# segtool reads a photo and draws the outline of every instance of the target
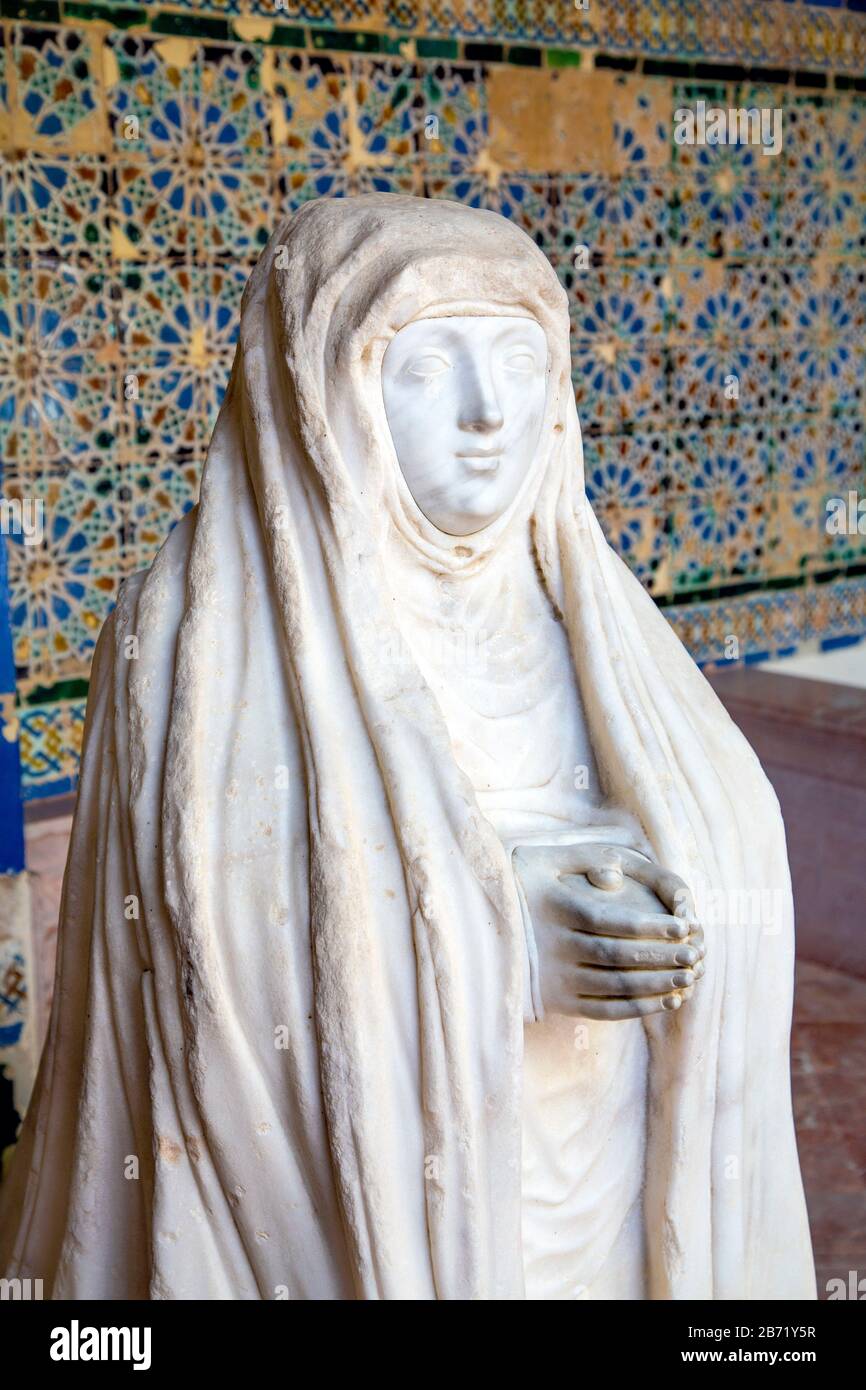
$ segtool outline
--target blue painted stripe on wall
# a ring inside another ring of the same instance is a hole
[[[15,712],[15,675],[10,614],[6,538],[0,535],[0,694],[3,698],[4,712],[0,719],[0,873],[18,873],[25,867],[23,807],[21,795],[21,774],[17,722]]]
[[[77,777],[66,776],[62,778],[51,780],[44,783],[35,783],[25,784],[22,790],[22,798],[27,802],[64,795],[76,790],[78,783]]]

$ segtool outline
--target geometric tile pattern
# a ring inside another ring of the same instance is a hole
[[[69,684],[86,682],[95,639],[124,577],[149,563],[173,524],[193,505],[209,437],[228,380],[244,281],[277,219],[309,198],[378,189],[457,199],[512,217],[544,249],[570,296],[574,385],[584,431],[588,491],[609,538],[658,600],[699,661],[717,661],[732,633],[746,656],[866,632],[866,535],[826,532],[827,499],[866,494],[866,89],[866,17],[851,6],[617,0],[588,6],[509,0],[300,0],[274,6],[273,0],[188,1],[171,9],[108,5],[22,6],[0,25],[0,433],[4,497],[44,505],[42,543],[8,537],[9,577],[25,783],[32,795],[74,778],[84,700]],[[702,99],[721,107],[766,106],[783,109],[784,149],[774,158],[748,146],[679,147],[672,138],[674,110]]]
[[[71,789],[75,784],[83,737],[86,698],[70,699],[62,698],[24,708],[20,714],[20,742],[22,767],[25,771],[23,793],[25,799],[48,794],[60,794]]]
[[[698,662],[705,665],[723,664],[733,637],[737,642],[736,658],[747,663],[766,659],[770,655],[791,653],[802,643],[817,638],[828,646],[844,641],[861,638],[866,632],[866,588],[860,579],[854,578],[770,592],[760,592],[709,602],[694,602],[665,609],[676,632]]]

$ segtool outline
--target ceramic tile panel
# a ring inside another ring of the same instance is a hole
[[[77,457],[48,466],[24,483],[7,480],[4,486],[5,497],[27,499],[42,522],[40,543],[32,545],[24,534],[11,537],[8,549],[10,610],[16,668],[26,674],[29,689],[77,677],[88,670],[99,631],[114,602],[121,576],[121,521],[122,495],[119,464],[110,460]]]
[[[128,5],[104,3],[60,25],[23,13],[0,22],[0,435],[5,497],[44,505],[43,542],[7,538],[26,794],[43,794],[74,780],[92,643],[125,575],[150,562],[167,533],[194,506],[208,441],[231,370],[243,284],[275,222],[310,198],[382,190],[456,199],[512,218],[549,257],[569,298],[574,387],[583,425],[587,488],[607,534],[701,662],[718,661],[732,632],[746,657],[790,648],[812,636],[843,637],[866,631],[866,552],[856,524],[828,531],[828,504],[862,495],[866,473],[866,93],[855,85],[866,68],[866,17],[847,6],[671,0],[439,0],[191,0],[141,6],[146,22],[129,23]],[[782,149],[770,156],[754,144],[677,144],[674,113],[701,100],[716,107],[781,111]]]
[[[47,702],[28,705],[20,711],[20,743],[22,770],[22,793],[25,800],[49,794],[60,794],[71,789],[76,780],[83,736],[86,698],[70,699],[62,697]]]

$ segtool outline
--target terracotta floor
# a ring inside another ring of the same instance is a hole
[[[866,981],[803,960],[798,963],[792,1054],[794,1104],[802,1169],[811,1222],[820,1297],[825,1297],[828,1279],[840,1277],[848,1282],[850,1270],[866,1279]],[[37,989],[41,1019],[47,1018],[55,956],[57,915],[70,821],[65,818],[33,823],[27,830],[28,863],[31,870],[36,933]]]
[[[847,1284],[851,1270],[866,1280],[866,980],[853,978],[823,966],[803,961],[798,963],[792,1050],[792,1071],[795,1115],[802,1171],[810,1217],[820,1297],[826,1297],[827,1279],[841,1277]]]

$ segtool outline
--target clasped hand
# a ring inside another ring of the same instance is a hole
[[[535,936],[542,999],[546,1011],[590,1019],[618,1020],[678,1009],[690,997],[704,970],[704,940],[689,889],[678,876],[629,849],[593,844],[557,846],[522,846],[514,851],[513,862],[525,896]]]

